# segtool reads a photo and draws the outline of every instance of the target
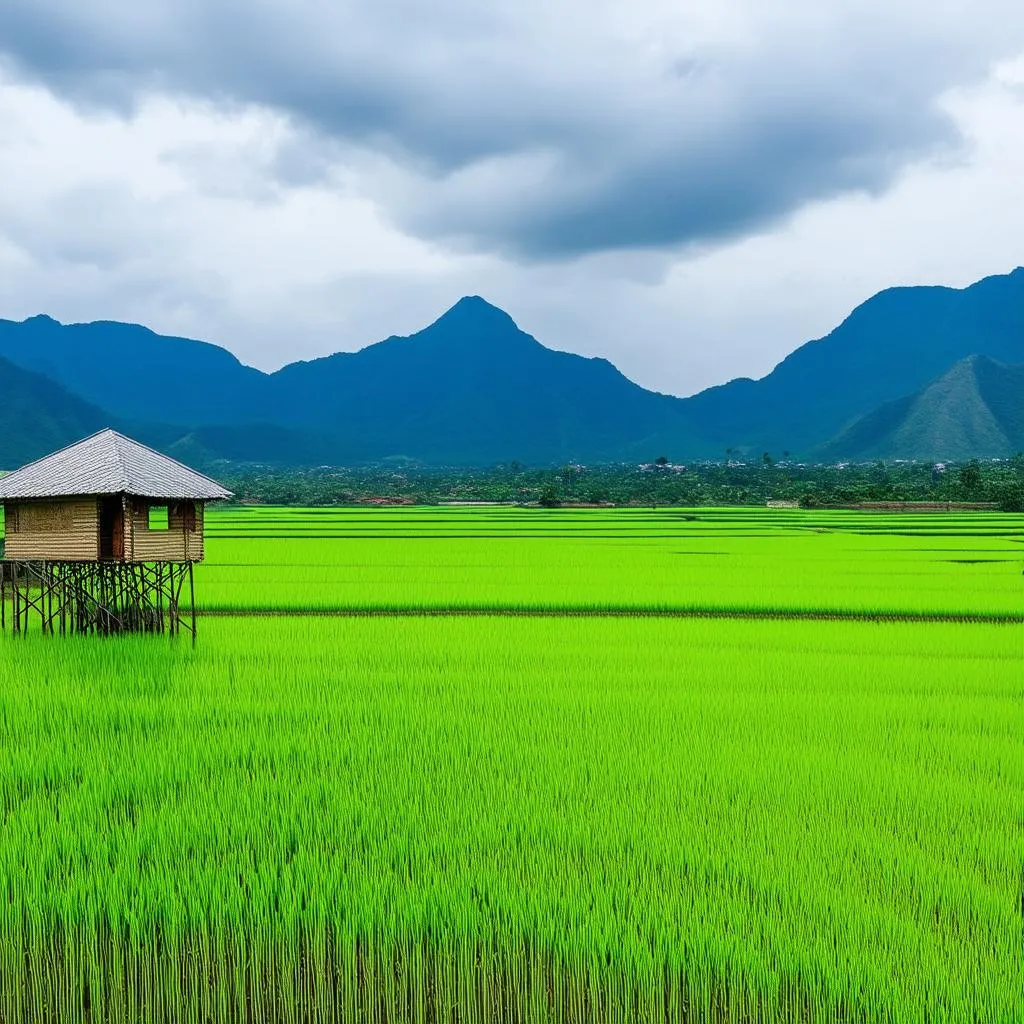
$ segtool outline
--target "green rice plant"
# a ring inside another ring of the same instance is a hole
[[[1020,627],[1010,625],[505,617],[475,618],[230,618],[204,620],[197,648],[159,638],[0,638],[0,1020],[7,1021],[601,1021],[1019,1021],[1024,994],[1021,970],[1024,773]]]
[[[397,611],[402,609],[711,612],[770,614],[1024,618],[1024,516],[916,516],[764,510],[530,510],[500,507],[493,509],[233,509],[209,515],[209,561],[199,570],[199,598],[207,610]],[[906,528],[942,521],[954,536],[898,535],[876,530]]]

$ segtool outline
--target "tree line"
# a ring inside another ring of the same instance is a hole
[[[224,464],[212,468],[240,502],[294,505],[362,504],[366,502],[432,504],[455,501],[508,502],[554,507],[570,504],[658,505],[760,505],[770,500],[795,501],[806,507],[855,504],[867,501],[992,502],[1005,511],[1024,512],[1024,456],[1024,452],[1011,459],[936,465],[930,462],[878,462],[867,464],[809,465],[763,456],[757,460],[674,464],[662,455],[645,464],[540,466],[530,467],[514,461],[486,467],[427,467],[401,461],[361,467],[292,469]]]

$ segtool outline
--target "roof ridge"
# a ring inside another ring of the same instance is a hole
[[[120,480],[123,485],[122,489],[126,492],[130,490],[127,470],[121,449],[120,440],[124,436],[111,429],[112,441],[115,456],[120,474]]]

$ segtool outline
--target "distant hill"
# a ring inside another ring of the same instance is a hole
[[[44,314],[19,323],[0,319],[0,356],[28,370],[41,373],[99,407],[122,419],[198,424],[243,422],[260,417],[253,415],[262,373],[244,365],[225,349],[200,341],[159,335],[142,326],[109,321],[64,325]]]
[[[989,277],[963,290],[940,287],[894,288],[881,292],[861,305],[827,337],[799,347],[762,380],[739,379],[684,400],[688,421],[694,434],[715,446],[806,453],[880,405],[914,393],[962,359],[977,353],[1008,364],[1024,364],[1024,269],[1019,268],[1008,275]]]
[[[364,461],[400,455],[431,462],[472,463],[517,459],[535,462],[650,457],[666,446],[678,452],[689,444],[677,399],[648,391],[626,379],[609,361],[553,351],[518,329],[510,316],[478,297],[465,297],[428,328],[408,338],[394,337],[356,352],[292,364],[271,375],[245,366],[227,352],[206,343],[158,336],[142,327],[105,322],[65,327],[46,316],[20,322],[0,321],[0,353],[50,375],[111,412],[119,420],[183,423],[194,447],[236,458],[314,462]]]
[[[983,356],[972,356],[958,362],[944,374],[916,394],[885,404],[858,420],[833,441],[821,448],[818,454],[825,460],[841,459],[860,460],[901,457],[955,461],[977,457],[1006,457],[1024,449],[1024,366],[1008,366]]]
[[[478,297],[464,298],[429,327],[408,338],[391,338],[357,352],[288,366],[272,376],[265,409],[271,421],[308,429],[325,428],[344,441],[349,453],[377,457],[403,455],[434,462],[489,462],[514,459],[538,462],[644,456],[666,444],[679,451],[687,442],[677,399],[647,391],[627,379],[609,361],[553,351],[520,330],[510,316]]]
[[[129,433],[158,450],[189,465],[213,471],[217,463],[223,461],[291,466],[315,466],[344,464],[340,454],[347,450],[345,440],[325,432],[300,430],[264,423],[207,426],[192,430],[178,426],[141,423],[127,423],[122,426]]]
[[[24,370],[0,358],[0,470],[11,470],[67,445],[104,427],[107,421],[106,414],[45,377]]]
[[[899,409],[880,409],[888,403],[906,401],[967,356],[978,355],[1012,366],[1024,364],[1024,268],[965,288],[892,288],[866,301],[827,337],[801,346],[761,380],[739,379],[684,400],[648,391],[628,380],[608,361],[551,350],[520,330],[510,316],[478,297],[465,297],[427,328],[407,338],[393,337],[354,352],[289,365],[270,375],[247,366],[223,349],[204,342],[157,335],[143,327],[109,321],[65,326],[44,315],[18,322],[0,320],[0,357],[45,376],[80,397],[79,406],[108,410],[107,422],[159,447],[206,461],[217,459],[294,464],[346,464],[404,457],[433,464],[645,460],[664,454],[674,459],[722,458],[727,450],[799,455],[840,450],[883,450],[904,455],[901,444],[924,444],[927,431],[902,427],[884,442],[885,424],[901,423]],[[962,435],[992,449],[1000,427]],[[938,415],[939,406],[931,397],[918,416]],[[31,442],[31,430],[22,419],[20,444]],[[57,436],[42,417],[41,436]],[[998,402],[993,390],[983,402]]]

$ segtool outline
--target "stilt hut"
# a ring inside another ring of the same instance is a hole
[[[4,509],[4,551],[0,569],[0,624],[10,617],[14,630],[22,632],[37,615],[43,631],[154,632],[187,630],[195,637],[194,564],[203,560],[205,504],[230,497],[230,493],[212,480],[108,428],[0,479],[0,500]]]

